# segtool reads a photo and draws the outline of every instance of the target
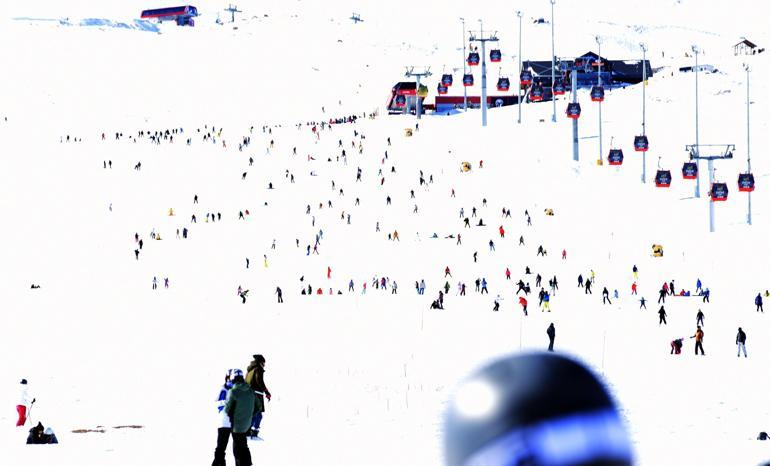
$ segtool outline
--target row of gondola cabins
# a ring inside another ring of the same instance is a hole
[[[533,83],[533,76],[531,70],[521,70],[519,82],[522,88],[530,87],[529,98],[531,102],[538,102],[543,100],[545,90],[541,83]],[[727,183],[714,182],[710,190],[711,201],[723,201],[727,199],[728,191]],[[753,173],[741,173],[738,177],[738,189],[742,192],[751,192],[756,188]],[[655,183],[657,187],[666,188],[671,185],[672,178],[670,170],[658,170],[655,177]],[[692,180],[697,178],[698,174],[697,164],[693,162],[684,162],[682,169],[682,175],[684,179]],[[448,89],[453,83],[453,75],[444,73],[437,87],[438,95],[448,94]],[[639,135],[634,137],[634,148],[636,152],[646,152],[649,148],[649,142],[646,135]],[[610,149],[608,156],[609,165],[622,165],[624,157],[622,149]],[[605,97],[604,87],[598,84],[591,87],[590,96],[592,102],[603,102]],[[581,112],[580,104],[575,102],[569,102],[565,112],[568,118],[579,119]],[[560,77],[554,81],[552,91],[553,95],[564,95],[566,91],[566,77]],[[497,91],[505,92],[510,89],[510,80],[506,77],[499,77],[497,84]],[[480,59],[478,52],[470,52],[467,59],[467,63],[470,67],[479,65]],[[490,53],[490,61],[496,63],[501,61],[502,56],[499,49],[492,49]],[[474,85],[473,74],[465,73],[463,77],[463,85],[469,87]],[[593,66],[599,66],[599,62],[594,62]]]

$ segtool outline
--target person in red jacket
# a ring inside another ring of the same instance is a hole
[[[637,295],[637,284],[635,281],[632,285],[631,290],[631,294],[633,295]]]
[[[509,269],[510,268],[506,268],[505,273],[506,279],[509,280],[511,279],[511,273]]]
[[[524,314],[526,317],[528,315],[527,310],[527,301],[525,297],[521,296],[520,298],[519,296],[519,303],[522,307]]]
[[[331,277],[331,268],[329,267],[327,267],[327,279],[330,279]]]
[[[499,228],[499,233],[501,238],[504,238],[505,236],[505,231],[503,226],[501,225]]]

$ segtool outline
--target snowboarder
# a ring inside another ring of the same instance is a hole
[[[745,358],[747,357],[745,345],[746,339],[746,335],[744,331],[739,326],[738,331],[736,338],[736,344],[738,347],[738,355],[736,356],[740,357],[741,350],[743,352]]]
[[[547,334],[549,339],[549,342],[548,351],[552,352],[554,351],[553,347],[555,339],[555,333],[556,335],[554,324],[552,323],[551,322],[547,330]]]
[[[701,355],[705,355],[704,348],[703,350],[702,342],[704,337],[704,333],[699,325],[697,328],[696,333],[692,336],[689,338],[695,338],[695,354],[698,355],[698,351],[700,348]]]

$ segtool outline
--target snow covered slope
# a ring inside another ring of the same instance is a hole
[[[641,160],[630,145],[641,124],[641,87],[610,91],[602,108],[605,153],[612,137],[627,157],[622,167],[598,166],[598,110],[581,91],[581,162],[571,162],[571,125],[557,101],[557,124],[550,123],[551,103],[526,105],[522,125],[516,125],[517,108],[491,109],[486,129],[475,111],[449,117],[426,115],[412,138],[403,136],[414,117],[384,116],[385,97],[408,65],[429,65],[436,74],[427,83],[432,92],[441,69],[459,66],[460,15],[471,25],[478,15],[500,35],[504,72],[515,75],[518,23],[508,2],[487,1],[479,12],[452,2],[398,2],[261,2],[259,7],[244,6],[234,25],[214,23],[227,2],[208,3],[194,29],[160,24],[160,35],[116,28],[80,27],[11,18],[102,18],[125,23],[149,5],[142,2],[35,2],[2,6],[2,57],[7,65],[0,91],[0,208],[5,220],[0,231],[1,301],[0,448],[6,464],[81,465],[189,464],[211,461],[216,423],[214,400],[226,368],[244,367],[255,352],[267,356],[267,382],[274,395],[262,424],[265,441],[251,446],[256,465],[440,465],[442,408],[456,380],[492,358],[515,351],[545,348],[547,324],[556,323],[556,349],[575,355],[604,375],[628,422],[640,464],[755,464],[770,457],[755,436],[768,425],[766,366],[770,334],[764,314],[754,312],[753,296],[767,288],[765,239],[770,221],[765,185],[769,168],[763,156],[768,121],[765,55],[733,57],[732,46],[744,36],[764,47],[767,41],[753,2],[660,1],[620,7],[603,0],[556,6],[556,55],[571,57],[595,49],[594,35],[603,37],[603,53],[610,58],[639,58],[638,42],[647,42],[653,67],[665,67],[647,86],[648,184],[640,184]],[[694,74],[679,72],[693,43],[703,47],[702,63],[714,64],[722,73],[700,75],[701,143],[736,143],[735,159],[717,164],[717,177],[730,184],[730,200],[717,206],[717,233],[708,234],[708,198],[693,199],[694,184],[679,177],[685,146],[694,142]],[[55,428],[62,444],[51,448],[26,448],[23,429],[13,429],[17,383],[24,376],[38,399],[31,417]],[[746,157],[744,61],[752,65],[752,165],[758,186],[753,195],[754,226],[745,226],[746,198],[734,185]],[[550,314],[540,312],[530,294],[530,316],[522,316],[513,291],[526,266],[560,283]],[[711,304],[696,298],[670,298],[668,326],[659,326],[654,300],[664,279],[692,291],[698,277],[713,291]],[[693,335],[697,308],[706,313],[706,357],[693,357],[690,339],[679,358],[668,354],[671,339]],[[544,60],[550,52],[550,27],[527,22],[524,31],[526,57]],[[324,129],[317,140],[305,122],[379,111],[379,117]],[[444,267],[453,270],[444,311],[427,309],[445,280]],[[656,189],[651,180],[658,163],[675,175],[671,189]],[[458,212],[475,206],[487,227],[464,228]],[[734,340],[738,325],[747,332],[749,359],[736,359]],[[633,264],[640,268],[639,292],[650,301],[645,312],[630,292]],[[136,133],[185,129],[157,146]],[[550,17],[549,4],[520,6],[527,19]],[[595,295],[585,296],[575,279],[596,272]],[[371,288],[374,276],[398,282],[398,294]],[[621,295],[611,306],[600,304],[603,286]],[[489,280],[490,296],[473,292],[476,277]],[[145,241],[138,261],[134,258],[135,232]],[[653,242],[665,246],[664,258],[650,257]],[[323,229],[318,255],[305,253]],[[238,286],[251,290],[245,306],[235,294]],[[412,284],[424,278],[427,294],[418,296]],[[502,313],[491,312],[493,298],[502,296]],[[324,295],[300,296],[309,283]],[[468,297],[456,296],[459,281],[468,284]],[[347,19],[354,10],[366,20],[356,25]],[[105,433],[72,433],[104,425]],[[277,305],[274,290],[282,287],[285,303]],[[187,227],[189,239],[177,239],[175,230]],[[205,222],[211,212],[223,214],[221,221]],[[242,137],[252,137],[250,146],[237,150]],[[435,181],[420,186],[420,171]],[[460,172],[464,160],[474,165],[470,173]],[[204,141],[213,126],[222,133]],[[535,256],[541,243],[550,255]],[[397,229],[400,242],[386,239]]]

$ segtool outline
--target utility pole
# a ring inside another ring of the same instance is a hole
[[[416,92],[415,96],[416,100],[416,119],[419,120],[421,119],[422,109],[422,105],[419,93],[420,93],[420,79],[423,77],[427,77],[433,75],[430,71],[430,67],[425,68],[425,70],[421,72],[414,72],[414,67],[408,68],[405,75],[407,77],[416,77]]]
[[[646,137],[646,88],[647,84],[646,65],[646,51],[647,49],[645,43],[640,43],[640,46],[643,52],[643,59],[642,63],[643,71],[643,85],[642,87],[643,91],[642,114],[642,135]],[[642,173],[641,180],[643,184],[646,183],[646,151],[642,151]]]
[[[483,24],[481,20],[479,20],[480,26],[480,35],[477,37],[472,34],[469,38],[470,42],[481,42],[481,63],[482,73],[481,94],[482,126],[487,127],[487,105],[486,82],[486,54],[485,49],[486,42],[497,42],[498,40],[495,32],[491,33],[488,37],[484,37]]]
[[[696,45],[692,45],[692,50],[695,56],[695,122],[696,142],[695,146],[697,151],[700,146],[699,143],[699,118],[698,95],[698,76],[699,72],[698,57],[700,50]],[[698,166],[698,174],[696,178],[696,184],[695,197],[700,199],[700,176],[699,157],[696,162]]]
[[[703,159],[708,161],[709,181],[710,190],[713,189],[714,179],[714,169],[713,162],[716,160],[732,159],[735,146],[732,144],[715,144],[703,145],[703,147],[724,147],[723,151],[718,155],[704,156],[700,155],[700,147],[697,145],[687,145],[686,148],[690,154],[690,158],[697,161]],[[709,199],[709,232],[715,232],[714,211],[714,203],[713,199]]]
[[[465,20],[461,17],[460,19],[462,23],[463,32],[462,39],[462,47],[463,79],[466,72],[466,61],[465,55],[466,57],[465,26]],[[463,92],[464,96],[463,103],[463,108],[467,113],[467,87],[463,84]]]
[[[230,4],[228,8],[225,9],[225,11],[227,11],[231,13],[231,23],[234,22],[234,17],[235,13],[243,12],[242,11],[237,9],[237,6]]]
[[[751,173],[750,150],[750,82],[749,78],[750,72],[750,68],[748,64],[744,64],[744,68],[746,71],[746,86],[747,90],[746,103],[747,125],[747,173]],[[752,216],[751,193],[749,190],[748,195],[748,203],[747,224],[752,226]]]
[[[552,122],[556,123],[556,103],[555,98],[553,94],[553,87],[555,80],[555,54],[554,31],[554,8],[555,0],[550,0],[551,6],[551,25],[552,47],[552,56],[551,79],[553,108]]]
[[[602,102],[600,99],[599,104],[599,113],[598,111],[599,119],[599,158],[598,160],[599,164],[603,164],[603,144],[602,121]],[[596,36],[596,41],[598,45],[599,64],[598,69],[598,85],[601,89],[602,83],[601,72],[603,59],[601,53],[601,40],[599,36]]]
[[[522,105],[521,88],[521,83],[520,79],[522,71],[522,15],[521,11],[517,11],[516,14],[519,20],[519,48],[518,59],[519,77],[517,86],[518,90],[518,98],[517,102],[518,112],[518,124],[521,124]]]

